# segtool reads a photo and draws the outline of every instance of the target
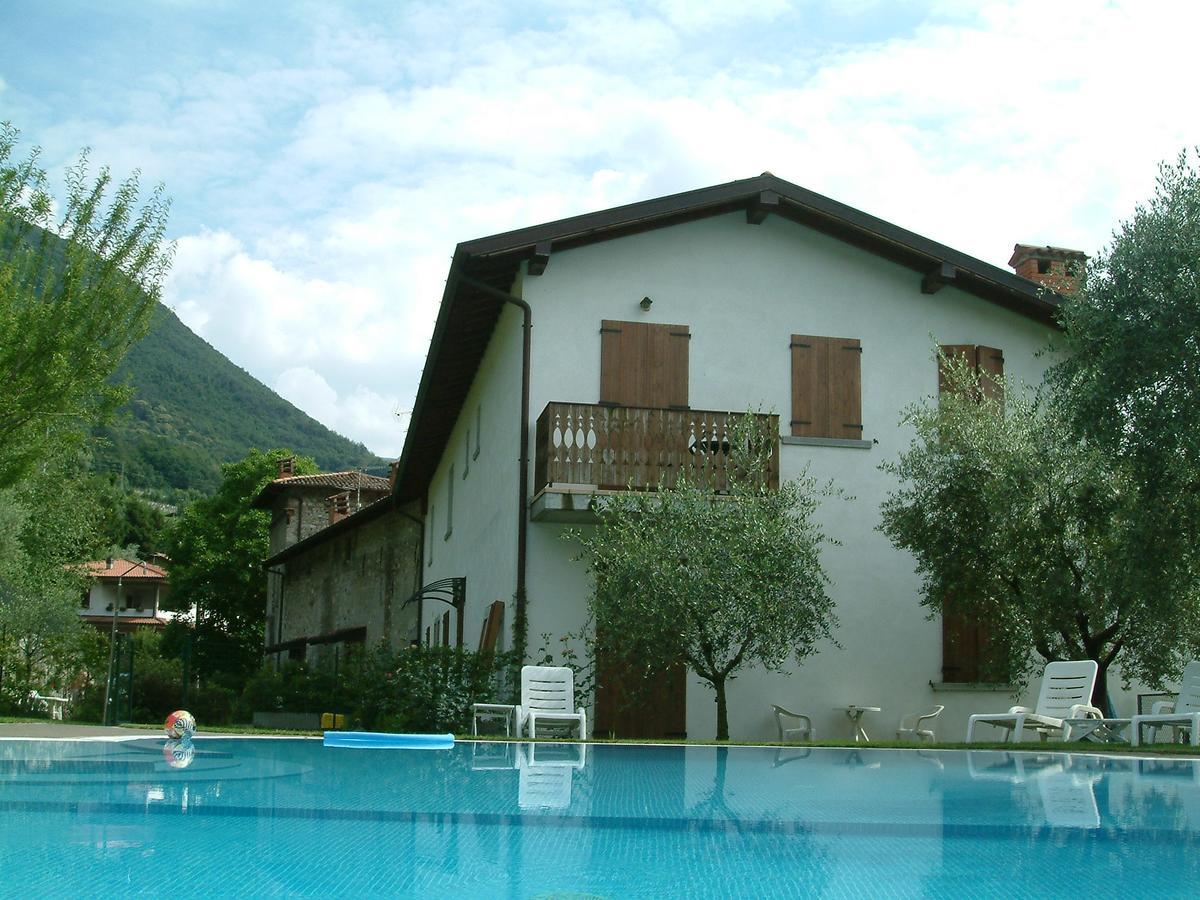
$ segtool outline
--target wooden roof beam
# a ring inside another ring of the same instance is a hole
[[[548,264],[552,246],[550,241],[543,241],[536,244],[528,262],[528,274],[531,276],[539,276],[543,274]]]
[[[746,211],[746,219],[748,224],[759,225],[766,219],[767,215],[773,212],[779,212],[781,204],[780,195],[774,191],[764,190],[759,193],[757,197],[752,200]]]
[[[946,284],[955,281],[957,274],[957,268],[952,264],[944,261],[926,272],[921,282],[921,291],[925,294],[935,294]]]

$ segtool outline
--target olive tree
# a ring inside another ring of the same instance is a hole
[[[1101,445],[1080,437],[1048,391],[1032,392],[1005,385],[1005,399],[985,395],[964,363],[944,358],[951,389],[939,401],[922,402],[907,410],[904,421],[916,434],[897,461],[882,466],[900,481],[882,505],[881,529],[897,547],[913,553],[922,582],[922,603],[934,614],[944,614],[949,603],[954,612],[988,624],[995,664],[1011,676],[1027,672],[1041,660],[1093,658],[1099,666],[1094,704],[1107,709],[1107,671],[1116,663],[1125,675],[1157,683],[1177,672],[1180,661],[1200,651],[1200,596],[1194,576],[1180,560],[1173,591],[1145,591],[1141,574],[1157,553],[1136,538],[1161,511],[1147,506],[1137,488],[1138,470]]]
[[[171,257],[171,248],[163,243],[168,206],[159,187],[140,205],[137,175],[115,184],[106,168],[91,176],[85,153],[68,171],[63,203],[55,205],[35,151],[23,158],[13,156],[19,132],[7,123],[0,123],[0,379],[0,488],[15,483],[64,439],[80,437],[123,397],[120,390],[106,383],[130,347],[146,334]]]
[[[1198,591],[1197,574],[1200,570],[1200,332],[1200,176],[1194,155],[1186,153],[1160,167],[1154,195],[1114,232],[1111,242],[1088,264],[1081,290],[1062,310],[1066,352],[1048,373],[1056,410],[1079,437],[1119,461],[1127,474],[1126,489],[1139,512],[1122,531],[1133,565],[1128,590],[1174,608],[1190,608]],[[1179,620],[1171,615],[1159,625],[1165,631]],[[1157,667],[1142,674],[1159,675]]]
[[[729,739],[726,684],[749,664],[779,671],[793,657],[798,663],[816,651],[819,640],[831,639],[836,620],[820,558],[821,546],[828,541],[815,517],[820,497],[832,491],[819,488],[807,474],[772,490],[764,477],[774,442],[749,414],[737,423],[729,443],[728,492],[718,496],[703,479],[681,477],[674,486],[660,485],[658,490],[621,492],[606,499],[595,529],[578,533],[594,586],[588,604],[601,652],[647,674],[661,673],[681,660],[715,692],[718,741]]]

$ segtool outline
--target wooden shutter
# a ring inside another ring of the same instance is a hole
[[[688,386],[690,329],[685,325],[667,325],[605,320],[601,324],[601,371],[600,404],[616,406],[687,409],[688,405]]]
[[[950,392],[949,375],[946,361],[954,361],[965,358],[972,369],[977,367],[976,345],[943,345],[939,348],[941,352],[938,361],[938,380],[939,394],[944,394]]]
[[[998,349],[979,345],[976,349],[976,367],[980,380],[982,395],[986,398],[999,401],[1003,401],[1003,389],[1001,381],[1004,373],[1004,359],[1002,351]]]
[[[861,343],[858,339],[792,335],[790,346],[792,357],[792,408],[791,431],[792,436],[862,439],[863,435],[861,403]]]
[[[981,650],[986,638],[985,630],[981,624],[973,621],[963,613],[956,612],[952,601],[948,600],[943,604],[942,631],[942,681],[953,683],[973,683],[981,681]]]
[[[832,339],[829,350],[829,437],[862,440],[863,434],[861,399],[861,342],[854,339]]]
[[[499,634],[505,605],[503,601],[494,601],[490,607],[482,629],[479,650],[484,653],[494,651]]]
[[[947,598],[943,605],[942,626],[942,665],[943,681],[953,683],[976,683],[995,679],[996,675],[989,667],[990,630],[987,624],[955,610],[952,598]],[[973,345],[942,345],[939,361],[939,393],[947,393],[951,390],[944,360],[966,359],[975,375],[980,378],[980,394],[991,399],[1002,399],[1002,387],[996,379],[1003,375],[1004,367],[1003,353],[999,349]]]
[[[990,399],[1003,400],[1002,386],[999,380],[1004,375],[1004,359],[1002,351],[996,348],[972,345],[944,345],[940,348],[944,357],[949,360],[966,359],[971,369],[980,380],[981,395]],[[947,366],[939,356],[939,393],[945,393],[949,390]]]

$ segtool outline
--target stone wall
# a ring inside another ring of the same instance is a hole
[[[333,536],[273,567],[275,576],[270,579],[267,614],[268,646],[301,638],[311,639],[350,629],[365,628],[367,647],[386,639],[393,647],[405,646],[416,634],[417,610],[415,604],[402,609],[402,605],[418,588],[421,533],[418,525],[397,511],[390,510],[377,518]],[[310,661],[321,657],[331,645],[320,644],[308,646],[307,657]]]

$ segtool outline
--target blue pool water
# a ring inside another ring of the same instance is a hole
[[[159,738],[120,743],[0,741],[0,893],[11,896],[220,895],[490,897],[839,897],[1194,896],[1200,868],[1200,762],[1036,753],[622,746],[459,744],[447,751],[333,749],[312,740],[201,739],[173,756]]]

